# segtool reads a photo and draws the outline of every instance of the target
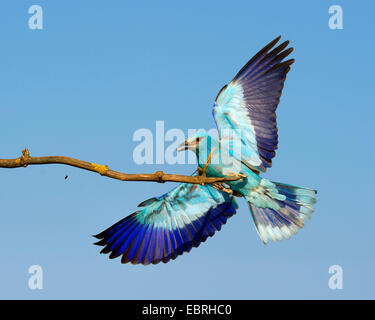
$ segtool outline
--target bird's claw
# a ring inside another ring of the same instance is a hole
[[[224,173],[223,174],[229,177],[237,177],[246,178],[247,176],[243,174],[234,172],[235,171],[227,170],[222,172]]]
[[[215,183],[211,185],[217,190],[225,192],[229,194],[233,194],[233,191],[230,189],[225,188],[221,183]]]

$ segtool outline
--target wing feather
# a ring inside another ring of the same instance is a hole
[[[278,131],[275,111],[279,103],[286,76],[294,59],[283,61],[294,49],[288,47],[289,41],[284,42],[274,48],[280,39],[280,35],[257,53],[237,74],[231,82],[222,88],[216,98],[213,113],[219,132],[221,146],[230,150],[236,149],[235,156],[241,158],[242,162],[254,169],[263,171],[272,166],[272,160],[275,156],[278,145]]]
[[[181,184],[163,196],[147,200],[141,203],[141,209],[127,217],[95,236],[100,240],[95,244],[103,246],[102,253],[110,253],[110,258],[115,258],[122,255],[121,262],[125,263],[130,262],[136,264],[156,264],[161,261],[165,263],[190,250],[194,247],[197,247],[209,237],[214,235],[226,223],[227,219],[235,214],[237,206],[232,196],[216,189],[209,185]]]

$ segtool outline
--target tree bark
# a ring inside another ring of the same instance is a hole
[[[59,164],[67,165],[93,172],[95,172],[103,176],[123,181],[150,181],[162,183],[167,182],[178,182],[196,184],[209,184],[220,183],[228,181],[234,181],[242,178],[244,176],[240,175],[221,177],[207,177],[205,173],[210,156],[203,170],[198,170],[199,174],[195,176],[189,176],[173,174],[167,174],[161,171],[158,171],[154,173],[147,174],[131,174],[118,172],[110,169],[105,165],[101,165],[63,156],[31,157],[28,148],[22,151],[22,156],[15,159],[0,159],[0,168],[15,168],[26,167],[30,165]]]

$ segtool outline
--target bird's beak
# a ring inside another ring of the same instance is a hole
[[[186,141],[184,142],[177,147],[177,151],[179,152],[189,149],[189,145],[188,141]]]

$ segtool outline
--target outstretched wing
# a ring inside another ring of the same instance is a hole
[[[286,77],[294,60],[283,61],[293,50],[293,48],[286,49],[290,41],[284,42],[271,51],[279,40],[280,35],[261,50],[244,66],[230,83],[222,88],[215,100],[213,112],[220,136],[221,146],[231,151],[234,156],[238,155],[244,163],[250,167],[263,171],[272,166],[272,160],[278,145],[278,135],[275,111],[278,105]]]
[[[162,196],[144,201],[139,206],[143,208],[118,222],[95,237],[101,240],[95,244],[104,246],[101,253],[111,253],[109,258],[115,258],[122,255],[121,263],[130,262],[134,264],[156,264],[161,261],[165,263],[188,251],[193,247],[197,247],[209,237],[213,236],[215,232],[220,230],[222,225],[226,223],[227,219],[236,213],[237,204],[232,196],[227,193],[218,190],[209,185],[187,184],[183,183]]]

